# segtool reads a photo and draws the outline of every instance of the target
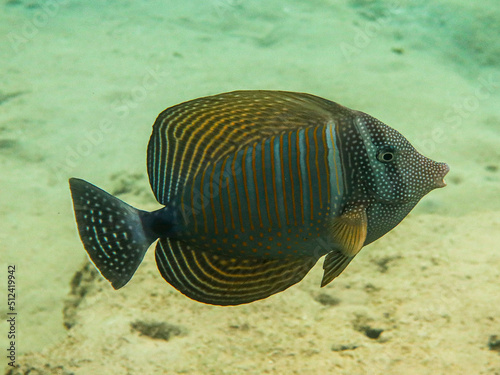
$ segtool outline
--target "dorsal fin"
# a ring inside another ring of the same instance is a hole
[[[297,129],[325,124],[341,116],[348,116],[352,111],[335,103],[309,94],[277,91],[236,91],[192,100],[169,108],[159,115],[155,122],[148,147],[148,172],[153,192],[160,203],[165,204],[182,189],[189,179],[212,162],[216,162],[229,154],[263,139],[291,129]]]
[[[156,259],[158,268],[164,279],[182,293],[195,300],[209,304],[220,305],[238,305],[265,298],[282,291],[301,280],[316,263],[317,257],[308,257],[284,259],[238,258],[218,254],[208,251],[196,251],[188,244],[180,240],[160,239],[156,247]]]

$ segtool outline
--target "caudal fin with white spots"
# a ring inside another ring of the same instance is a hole
[[[116,289],[123,287],[131,278],[142,261],[147,249],[157,238],[144,229],[142,218],[149,213],[137,209],[91,184],[81,179],[71,178],[69,182],[73,201],[76,220],[80,236],[88,255],[101,273],[112,285]]]

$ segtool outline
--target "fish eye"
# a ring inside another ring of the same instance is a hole
[[[386,163],[390,162],[394,160],[394,152],[391,150],[385,149],[383,150],[382,150],[378,153],[377,158],[380,161],[384,163]]]

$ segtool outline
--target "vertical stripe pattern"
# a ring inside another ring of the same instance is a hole
[[[215,236],[220,233],[250,233],[257,230],[285,232],[287,228],[308,226],[320,220],[316,217],[330,207],[329,199],[333,196],[337,202],[341,196],[343,183],[337,165],[340,161],[340,156],[335,146],[334,125],[328,125],[303,129],[282,134],[254,144],[230,155],[201,172],[189,183],[179,201],[190,202],[190,207],[183,207],[183,211],[195,217],[190,222],[188,233]]]
[[[159,203],[165,204],[182,192],[188,182],[201,172],[209,162],[215,163],[232,153],[268,138],[292,131],[325,124],[337,115],[349,115],[351,111],[333,102],[311,95],[299,93],[272,91],[236,91],[189,101],[169,108],[161,113],[155,122],[148,147],[148,172],[152,189]]]

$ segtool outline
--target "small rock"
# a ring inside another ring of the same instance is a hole
[[[385,331],[382,329],[369,327],[365,327],[364,332],[367,337],[371,339],[378,339],[383,331]]]
[[[490,350],[499,352],[500,354],[500,338],[496,335],[491,335],[488,342],[488,346]]]
[[[153,322],[137,321],[130,324],[132,329],[139,332],[142,335],[150,337],[154,339],[159,339],[167,341],[174,336],[179,336],[185,334],[185,330],[181,327],[163,322]]]
[[[248,323],[245,323],[241,324],[234,324],[229,326],[229,328],[237,330],[245,331],[249,331],[250,329],[250,327]]]
[[[339,304],[340,303],[340,299],[337,298],[324,293],[321,293],[315,297],[315,300],[323,305],[328,306],[334,306]]]
[[[370,319],[364,316],[357,316],[355,320],[353,322],[353,327],[355,330],[364,334],[369,338],[372,339],[378,339],[384,330],[380,328],[374,328],[371,323],[372,319]]]
[[[358,345],[354,344],[333,344],[331,348],[332,351],[336,351],[336,352],[349,350],[353,350],[359,347]]]

